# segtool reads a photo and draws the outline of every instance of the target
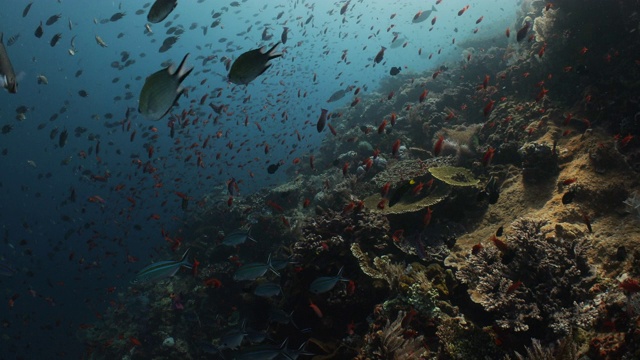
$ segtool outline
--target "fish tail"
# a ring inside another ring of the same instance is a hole
[[[190,251],[190,248],[188,248],[183,255],[180,261],[182,267],[185,267],[190,269],[194,267],[193,266],[189,261],[187,258]]]
[[[186,71],[183,69],[190,54],[191,53],[187,53],[179,65],[176,71],[176,73],[179,79],[179,82],[181,82],[190,74],[193,69],[194,68],[190,68],[190,69]]]
[[[275,54],[273,54],[273,52],[281,43],[282,42],[277,42],[267,53],[269,56],[269,60],[282,56],[282,54],[281,53]]]

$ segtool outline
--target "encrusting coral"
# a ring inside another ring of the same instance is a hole
[[[507,236],[507,242],[493,237],[493,244],[477,245],[467,259],[466,264],[455,274],[458,279],[469,286],[469,293],[473,301],[482,305],[485,310],[495,316],[495,323],[500,329],[520,332],[529,331],[531,326],[550,327],[555,337],[566,335],[572,328],[588,325],[595,317],[595,308],[584,305],[591,299],[588,290],[594,279],[591,269],[586,260],[586,243],[584,239],[570,240],[548,235],[551,231],[542,228],[548,223],[544,221],[520,218],[512,224],[513,233]]]

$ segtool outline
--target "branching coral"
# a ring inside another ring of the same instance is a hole
[[[456,275],[459,280],[469,286],[469,293],[473,301],[482,305],[485,310],[495,315],[495,322],[501,328],[516,331],[528,331],[531,325],[537,324],[550,327],[555,335],[565,335],[574,327],[589,323],[595,316],[593,308],[577,303],[590,300],[588,290],[593,279],[590,268],[586,260],[586,244],[585,240],[567,240],[557,237],[547,236],[550,231],[542,230],[547,222],[527,219],[518,219],[512,224],[513,232],[501,246],[487,245],[469,255],[466,263]]]

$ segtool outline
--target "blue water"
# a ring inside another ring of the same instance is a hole
[[[161,229],[168,231],[171,237],[179,236],[192,211],[207,193],[220,193],[231,177],[239,181],[242,195],[288,180],[287,170],[267,175],[267,164],[283,161],[287,169],[295,158],[319,152],[321,143],[330,133],[317,134],[315,123],[323,106],[336,111],[354,100],[351,94],[329,105],[326,101],[333,92],[351,85],[363,88],[362,97],[376,90],[380,81],[388,77],[391,66],[403,66],[403,73],[430,74],[441,65],[454,66],[463,59],[461,44],[467,39],[494,38],[511,24],[518,6],[514,1],[473,1],[445,0],[437,6],[437,21],[432,30],[431,18],[417,25],[410,21],[419,10],[428,10],[436,1],[351,1],[345,16],[338,14],[344,2],[318,1],[248,1],[232,7],[230,1],[182,1],[163,23],[152,24],[153,35],[144,33],[149,3],[125,1],[37,1],[24,19],[21,12],[28,1],[6,0],[1,2],[0,27],[6,44],[10,36],[20,35],[7,49],[20,82],[17,95],[0,92],[0,125],[12,124],[12,132],[0,136],[1,163],[0,190],[0,257],[17,271],[12,277],[1,277],[0,328],[0,359],[80,358],[85,350],[81,325],[95,323],[117,297],[108,288],[125,289],[135,272],[151,261],[165,257],[170,245],[162,238]],[[163,62],[179,62],[186,53],[192,54],[187,63],[195,69],[183,84],[190,90],[171,112],[178,115],[192,108],[199,123],[180,130],[172,140],[169,135],[169,116],[152,123],[133,111],[126,121],[127,108],[137,109],[137,98],[146,76],[160,69]],[[247,87],[227,84],[223,56],[234,58],[248,50],[277,42],[285,25],[290,28],[287,44],[278,46],[284,57],[272,61],[273,67]],[[185,29],[176,44],[163,54],[159,52],[170,22]],[[58,13],[63,15],[53,26],[44,26],[44,35],[40,40],[33,35],[39,23]],[[210,103],[228,105],[228,113],[213,125]],[[110,65],[126,51],[135,63],[119,71]],[[390,48],[394,30],[407,40],[407,47]],[[176,190],[190,196],[189,211],[183,211]],[[373,59],[383,45],[387,48],[383,62],[374,66]],[[58,146],[59,132],[65,129],[70,133],[65,147]],[[102,23],[119,10],[127,14],[120,21]],[[151,175],[133,161],[137,159],[157,169]],[[18,106],[27,106],[25,121],[16,120]],[[221,12],[219,27],[210,28],[213,12]],[[265,43],[260,37],[266,25],[273,38]],[[55,48],[48,44],[55,33],[63,34]],[[47,76],[48,85],[36,83],[40,74]],[[74,35],[76,55],[67,53]],[[93,180],[91,175],[108,176],[107,182]],[[102,48],[94,38],[99,35],[109,47]],[[467,3],[471,7],[461,16],[456,15]],[[154,155],[149,159],[147,145],[153,145]],[[88,201],[97,194],[105,203]],[[199,100],[208,92],[209,97],[202,107]],[[203,57],[216,56],[203,67]],[[205,167],[196,166],[198,153]],[[201,148],[207,136],[211,136],[206,149]],[[50,139],[52,129],[58,128],[58,135]],[[76,137],[76,127],[87,129]],[[86,98],[79,95],[80,89],[89,93]],[[95,155],[99,138],[100,154]],[[474,21],[484,15],[480,25]],[[340,60],[346,50],[347,61]],[[74,191],[75,201],[68,199]]]

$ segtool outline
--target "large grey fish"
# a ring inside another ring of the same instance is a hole
[[[7,89],[9,93],[17,93],[17,79],[15,73],[3,42],[3,34],[4,33],[0,32],[0,85],[6,89]]]
[[[254,49],[241,54],[233,63],[228,76],[228,80],[233,83],[246,85],[262,74],[272,65],[267,63],[273,59],[282,56],[282,54],[273,54],[280,41],[267,52],[265,53],[262,52],[264,48]]]
[[[138,111],[150,120],[158,120],[165,116],[183,93],[184,89],[181,85],[182,81],[190,74],[193,68],[185,69],[185,63],[190,53],[187,53],[176,70],[172,65],[166,68],[160,70],[146,78],[144,85],[140,93]]]
[[[192,264],[187,259],[190,249],[187,249],[180,260],[176,261],[172,260],[156,262],[147,266],[138,272],[136,276],[132,281],[132,283],[139,283],[149,281],[156,281],[171,277],[176,274],[181,267],[192,268]]]
[[[431,10],[423,11],[421,11],[416,14],[412,20],[413,23],[419,23],[424,21],[428,19],[432,13],[432,12],[437,11],[437,10],[433,4]]]
[[[147,16],[147,20],[152,23],[158,23],[162,21],[174,10],[177,5],[177,0],[156,0],[151,7]]]
[[[315,294],[320,294],[332,290],[339,281],[350,281],[342,277],[343,268],[341,268],[336,276],[320,277],[313,281],[310,286],[310,291]]]

